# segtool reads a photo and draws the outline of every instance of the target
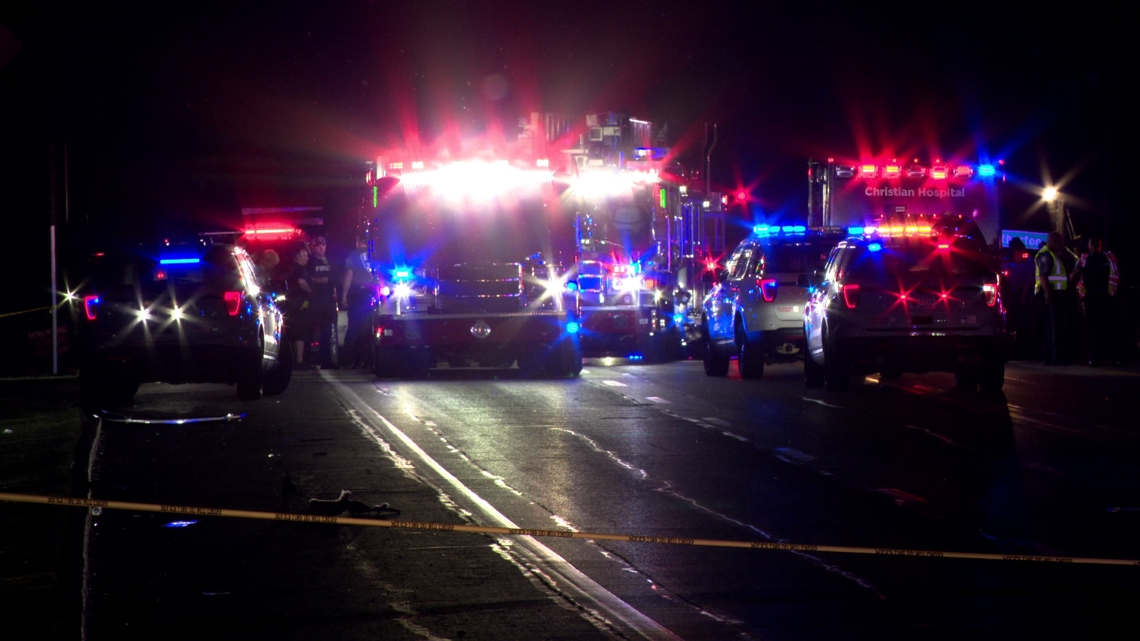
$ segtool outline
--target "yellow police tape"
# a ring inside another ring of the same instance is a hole
[[[716,540],[534,529],[481,526],[292,513],[251,511],[99,500],[80,498],[0,493],[0,501],[92,508],[126,510],[197,516],[211,516],[336,525],[356,525],[377,527],[522,536],[567,538],[686,545],[823,553],[865,554],[870,555],[1002,561],[1023,561],[1051,563],[1140,566],[1140,560],[1032,555],[994,554],[924,550],[897,549],[763,542]]]
[[[0,318],[12,316],[22,315],[23,314],[52,309],[52,306],[45,306],[47,307],[42,307],[14,312],[0,314]]]

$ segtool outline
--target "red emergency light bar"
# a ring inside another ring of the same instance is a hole
[[[274,227],[268,227],[246,228],[245,235],[253,237],[263,240],[289,238],[297,234],[298,230],[296,228],[287,226],[276,226]]]

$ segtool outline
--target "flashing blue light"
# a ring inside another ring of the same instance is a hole
[[[641,354],[637,353],[633,353],[628,356],[629,361],[630,360],[634,360],[636,361],[643,360],[644,356]]]
[[[675,314],[673,318],[675,324],[679,325],[683,323],[684,319],[684,315],[680,314]]]
[[[770,233],[774,229],[768,225],[764,224],[765,225],[756,225],[754,228],[754,232],[759,235],[765,235]]]
[[[864,234],[864,227],[848,227],[848,234],[855,236],[860,236]]]
[[[570,281],[565,284],[565,288],[567,291],[574,292],[578,291],[578,282]]]
[[[398,269],[394,271],[394,277],[398,279],[402,278],[406,279],[411,277],[411,271],[406,269]]]
[[[806,226],[802,225],[795,225],[792,230],[795,233],[802,233],[806,232]]]
[[[162,265],[196,264],[200,263],[200,258],[178,258],[176,259],[162,259],[158,262]]]
[[[870,243],[867,247],[868,251],[874,252],[878,252],[882,250],[882,244],[877,242],[873,242],[875,243]]]
[[[162,526],[168,528],[181,528],[189,526],[197,523],[197,520],[193,520],[189,521],[172,521]]]
[[[995,167],[991,164],[983,164],[978,166],[978,175],[981,177],[990,177],[994,176],[996,172]]]
[[[786,225],[781,227],[781,231],[786,232],[790,232],[794,231],[795,227],[790,225]]]
[[[574,321],[567,322],[566,329],[567,333],[572,334],[577,334],[580,330],[580,324]]]

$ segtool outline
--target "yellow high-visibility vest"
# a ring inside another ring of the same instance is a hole
[[[1036,255],[1038,257],[1043,253],[1049,254],[1052,258],[1053,263],[1052,272],[1046,277],[1051,288],[1055,291],[1063,291],[1068,289],[1068,275],[1064,264],[1060,257],[1044,244]],[[1040,267],[1035,256],[1035,293],[1039,292],[1041,288],[1040,279],[1041,278]]]

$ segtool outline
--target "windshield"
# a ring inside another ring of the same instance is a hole
[[[639,260],[646,257],[640,254],[653,245],[653,204],[650,199],[652,195],[648,188],[640,187],[620,195],[601,198],[581,198],[576,203],[583,248],[583,252],[595,254],[599,256],[610,255],[627,260]]]
[[[893,278],[908,277],[966,276],[979,277],[990,273],[984,254],[971,249],[960,242],[939,242],[928,239],[886,239],[881,242],[873,242],[863,247],[853,260],[850,269],[851,276],[876,279],[888,276]]]
[[[378,203],[373,224],[372,260],[381,266],[406,266],[416,269],[429,266],[477,262],[521,262],[536,255],[546,262],[563,263],[572,262],[574,254],[574,234],[573,221],[546,191],[510,198],[467,200],[442,198],[426,192],[406,191],[398,185]]]

